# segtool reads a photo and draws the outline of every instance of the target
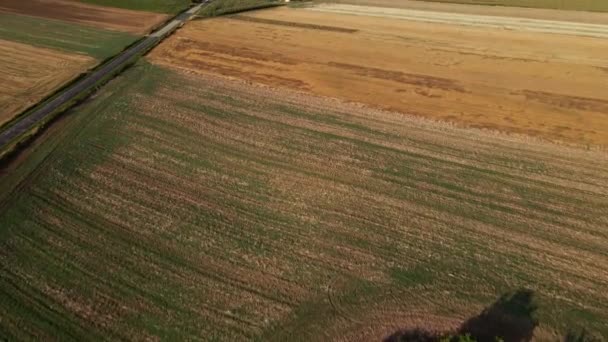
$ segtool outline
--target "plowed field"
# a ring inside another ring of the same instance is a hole
[[[38,102],[55,89],[64,83],[97,63],[95,59],[84,55],[69,54],[58,51],[2,40],[0,40],[0,94],[0,126],[28,107]]]
[[[60,131],[64,139],[27,159],[34,171],[13,193],[7,190],[21,171],[17,170],[0,181],[0,339],[226,340],[300,341],[355,340],[380,340],[397,329],[418,326],[431,329],[450,329],[476,314],[504,292],[527,286],[538,298],[540,327],[534,333],[546,340],[558,340],[568,330],[581,328],[607,335],[608,305],[608,155],[425,121],[398,113],[381,111],[283,89],[279,90],[208,76],[181,74],[143,63],[136,66],[68,118],[72,120]]]
[[[397,9],[390,9],[384,16],[350,15],[298,9],[281,8],[232,17],[193,22],[152,52],[153,62],[197,72],[222,75],[274,86],[285,87],[366,104],[374,107],[458,123],[464,126],[518,133],[581,145],[608,145],[608,61],[608,46],[603,39],[556,34],[509,31],[493,28],[419,22],[387,17],[402,13]]]
[[[168,16],[164,14],[137,11],[85,4],[76,1],[58,0],[2,0],[0,3],[0,12],[11,13],[42,17],[46,18],[78,23],[101,28],[113,30],[117,30],[137,34],[142,34],[147,32],[153,27],[166,20]]]

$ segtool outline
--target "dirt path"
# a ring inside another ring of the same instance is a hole
[[[157,30],[156,34],[151,35],[142,40],[121,53],[111,60],[86,76],[66,89],[51,100],[41,105],[15,124],[4,131],[0,132],[0,148],[6,148],[25,133],[31,130],[63,107],[69,104],[88,90],[101,80],[121,70],[132,59],[139,54],[157,44],[168,34],[167,28],[175,28],[177,23],[183,23],[191,18],[198,9],[204,5],[200,4],[188,11],[176,16],[174,20]]]

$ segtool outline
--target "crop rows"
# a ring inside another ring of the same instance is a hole
[[[86,54],[101,60],[112,56],[134,41],[136,37],[127,33],[105,30],[83,26],[71,23],[65,23],[58,21],[11,14],[0,14],[0,39],[15,41],[36,46],[51,48],[71,52],[77,52]]]
[[[424,321],[439,328],[453,327],[504,292],[524,286],[532,288],[540,299],[540,318],[543,329],[559,331],[579,327],[606,333],[608,260],[607,254],[608,164],[605,154],[564,148],[451,127],[320,98],[213,78],[181,74],[141,62],[73,115],[84,125],[76,127],[4,203],[0,213],[0,337],[23,337],[81,339],[85,337],[189,339],[199,337],[235,340],[245,338],[323,340],[333,337],[377,338],[403,325]]]

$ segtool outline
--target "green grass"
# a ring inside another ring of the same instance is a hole
[[[0,339],[42,339],[81,340],[91,338],[193,340],[328,340],[410,313],[462,318],[474,316],[504,293],[526,286],[538,297],[540,324],[559,333],[583,328],[606,336],[608,315],[607,286],[601,275],[606,274],[608,250],[605,214],[608,202],[604,195],[606,159],[547,147],[479,138],[469,132],[432,128],[409,121],[375,117],[352,107],[330,108],[281,94],[267,94],[183,75],[141,61],[110,84],[91,101],[71,112],[66,125],[46,143],[38,147],[19,169],[0,180]],[[513,168],[514,161],[544,167]]]
[[[526,7],[535,8],[570,10],[608,12],[608,2],[603,0],[426,0],[424,1],[470,4],[506,6]]]
[[[135,10],[155,12],[175,14],[187,8],[191,4],[191,0],[80,0],[78,1],[97,5],[115,7]]]
[[[40,18],[10,14],[0,14],[0,39],[9,40],[41,47],[56,49],[71,52],[86,54],[101,60],[108,58],[123,50],[127,46],[135,41],[138,37],[125,33],[100,29],[76,24]]]
[[[277,1],[271,0],[226,0],[222,1],[215,1],[205,6],[198,12],[198,16],[203,17],[211,17],[220,15],[237,13],[245,11],[277,6],[282,4]]]

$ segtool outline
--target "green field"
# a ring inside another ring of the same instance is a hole
[[[135,41],[138,37],[126,33],[106,30],[70,23],[33,17],[10,14],[0,14],[0,39],[9,40],[41,47],[57,49],[69,52],[74,52],[86,54],[101,60],[113,56]]]
[[[554,9],[587,11],[608,12],[608,1],[602,0],[425,0],[423,1],[439,2],[456,3],[469,4],[484,5],[507,6]]]
[[[177,13],[185,9],[191,4],[191,0],[79,0],[79,1],[92,4],[106,6],[122,8],[135,10],[156,12],[165,13]]]
[[[473,317],[502,294],[523,287],[531,289],[538,300],[539,329],[554,337],[579,328],[608,336],[608,196],[608,160],[604,154],[485,135],[311,97],[177,73],[141,62],[110,84],[91,101],[70,113],[57,135],[37,148],[17,170],[0,178],[0,339],[17,340],[161,339],[166,340],[329,340],[333,338],[379,340],[405,323],[424,322],[438,328]]]
[[[203,7],[197,14],[201,17],[211,17],[226,14],[237,13],[250,10],[266,8],[280,5],[283,4],[273,0],[226,0],[224,1],[216,1]]]

